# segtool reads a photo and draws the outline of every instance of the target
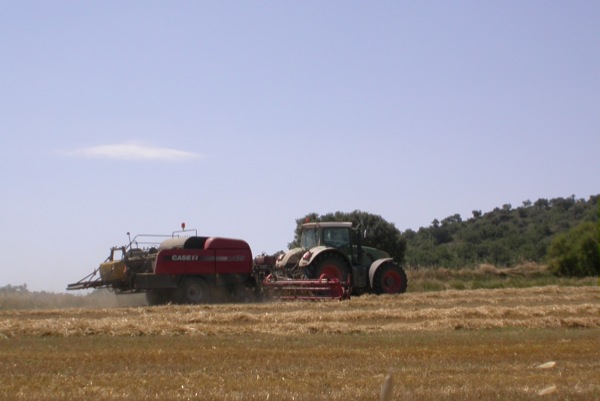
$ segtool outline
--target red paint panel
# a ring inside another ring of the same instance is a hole
[[[215,237],[209,237],[205,243],[204,249],[214,249],[218,250],[229,249],[238,249],[242,250],[245,249],[250,250],[249,245],[243,240],[229,238]]]
[[[216,251],[216,266],[217,274],[249,274],[252,269],[252,256],[249,249],[221,249]]]
[[[213,275],[216,271],[216,259],[215,250],[173,249],[168,249],[158,252],[155,271],[156,274],[175,274],[198,275]]]
[[[158,252],[155,271],[156,274],[208,275],[221,274],[249,274],[252,270],[252,256],[249,249],[220,249],[218,250],[169,249]]]

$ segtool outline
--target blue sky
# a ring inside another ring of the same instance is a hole
[[[31,290],[63,291],[65,286],[92,271],[107,256],[109,247],[126,242],[126,233],[171,233],[184,221],[202,234],[246,239],[255,253],[276,252],[292,240],[295,220],[310,212],[324,213],[359,209],[382,216],[402,230],[429,226],[432,221],[458,213],[469,219],[473,210],[489,211],[508,202],[517,208],[526,200],[572,196],[583,199],[600,192],[600,3],[596,1],[368,1],[146,1],[142,2],[8,1],[0,2],[0,185],[0,250],[4,257],[0,285],[27,283]]]

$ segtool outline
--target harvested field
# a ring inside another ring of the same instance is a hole
[[[13,311],[0,311],[0,336],[7,338],[30,336],[39,337],[56,336],[60,337],[100,335],[107,336],[187,335],[198,336],[233,334],[295,335],[310,333],[361,334],[384,332],[461,329],[522,328],[600,327],[600,289],[596,287],[544,287],[540,288],[460,291],[451,291],[408,294],[400,296],[370,296],[356,297],[347,302],[301,302],[186,306],[174,305],[155,307]]]
[[[381,383],[390,368],[394,377],[393,400],[526,399],[530,398],[585,400],[600,398],[600,287],[539,287],[535,288],[412,293],[399,296],[363,296],[344,302],[239,304],[121,308],[0,311],[0,399],[86,399],[111,400],[124,399],[307,400],[378,399]]]

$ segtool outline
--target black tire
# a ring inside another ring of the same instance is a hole
[[[334,254],[330,254],[321,256],[309,266],[306,269],[305,273],[307,277],[317,279],[324,275],[331,278],[337,278],[339,281],[344,282],[348,280],[348,266],[345,260],[338,255]]]
[[[163,289],[156,289],[152,290],[146,290],[146,298],[148,305],[152,306],[159,305],[164,305],[169,303],[173,301],[173,295],[172,291]]]
[[[377,294],[398,294],[406,292],[407,286],[407,277],[404,269],[400,266],[393,263],[386,263],[380,266],[375,274],[373,282],[373,291]]]
[[[230,290],[230,301],[236,303],[248,303],[255,302],[255,290],[251,288],[247,287],[243,285],[234,285]]]
[[[207,282],[203,279],[199,277],[189,277],[184,279],[177,291],[177,298],[180,303],[189,304],[201,304],[210,302],[211,297],[210,294],[210,288]]]

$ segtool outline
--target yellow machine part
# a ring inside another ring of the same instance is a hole
[[[117,281],[115,280],[125,281],[126,277],[126,268],[124,260],[120,260],[116,261],[109,261],[101,263],[99,268],[100,276],[103,281]]]

